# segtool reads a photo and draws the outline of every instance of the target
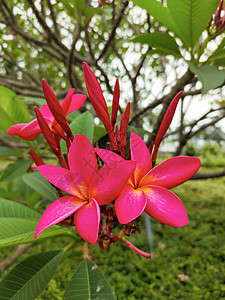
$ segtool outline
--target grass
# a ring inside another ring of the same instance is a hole
[[[224,264],[225,252],[225,237],[224,232],[225,218],[225,178],[200,181],[190,181],[172,190],[182,199],[187,210],[189,218],[189,224],[182,228],[173,228],[152,220],[152,227],[154,235],[155,253],[154,259],[148,260],[139,256],[123,244],[117,243],[105,251],[101,251],[98,246],[90,246],[90,254],[95,262],[103,271],[114,289],[119,300],[144,300],[185,299],[189,300],[210,299],[225,299],[225,268]],[[48,287],[38,299],[43,300],[61,300],[66,286],[72,275],[74,270],[81,260],[81,248],[82,244],[77,236],[77,246],[66,254],[54,277]],[[64,238],[58,238],[53,240],[48,240],[29,249],[22,259],[27,256],[42,251],[63,248],[69,241]],[[129,240],[144,251],[148,251],[147,239],[144,224],[144,220],[141,216],[142,224],[139,232],[131,236]],[[7,256],[10,249],[4,248],[0,255],[1,260]],[[182,282],[177,276],[184,273],[190,277]]]

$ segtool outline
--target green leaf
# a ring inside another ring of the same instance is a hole
[[[8,147],[4,146],[0,146],[0,156],[17,156],[21,154],[15,149]]]
[[[84,13],[85,17],[89,20],[96,14],[100,14],[102,13],[102,9],[98,7],[95,8],[95,7],[88,6],[84,8]]]
[[[3,279],[0,284],[0,292],[1,298],[6,300],[10,299],[17,300],[32,300],[37,298],[46,287],[49,282],[53,276],[63,256],[63,251],[55,251],[43,252],[29,257],[25,259],[14,267]]]
[[[85,258],[82,263],[78,267],[73,275],[68,287],[66,291],[64,296],[64,300],[83,300],[100,299],[115,300],[116,298],[115,293],[104,275],[98,267],[91,261]]]
[[[3,247],[39,241],[48,238],[57,236],[66,235],[70,236],[73,234],[67,229],[69,228],[61,227],[56,225],[46,229],[34,240],[34,234],[39,220],[29,219],[24,219],[5,217],[0,217],[0,248]]]
[[[93,138],[93,142],[94,144],[101,138],[105,135],[106,135],[107,131],[106,131],[105,127],[99,125],[95,125],[94,128]]]
[[[222,59],[218,59],[214,61],[214,65],[217,66],[221,66],[225,67],[225,58],[220,58]]]
[[[0,218],[4,217],[4,218],[8,217],[15,218],[40,218],[40,214],[37,212],[17,202],[5,199],[0,198]]]
[[[168,34],[157,32],[159,33],[143,34],[141,35],[132,40],[133,42],[137,42],[143,44],[147,44],[152,47],[166,52],[168,54],[166,55],[171,54],[177,57],[181,57],[181,55],[177,44],[174,38]]]
[[[28,173],[23,175],[23,178],[24,182],[36,191],[38,192],[47,198],[53,201],[59,198],[58,193],[57,195],[56,191],[50,183],[38,172],[31,172],[33,173]]]
[[[220,44],[219,44],[217,48],[208,59],[208,61],[211,61],[217,59],[225,58],[225,37]]]
[[[90,112],[89,113],[88,111],[81,114],[72,122],[71,121],[70,127],[74,135],[78,134],[82,134],[86,136],[90,141],[92,144],[93,134],[93,126],[94,128],[93,118]]]
[[[176,26],[175,32],[183,42],[187,48],[194,46],[203,31],[204,31],[208,24],[219,3],[219,0],[181,0],[167,0],[167,3],[170,14]]]
[[[0,129],[6,132],[12,125],[19,123],[25,123],[30,122],[30,116],[29,112],[27,108],[20,98],[12,91],[4,86],[0,86]]]
[[[205,66],[196,67],[193,63],[189,62],[188,63],[191,71],[196,74],[199,80],[202,84],[202,94],[206,94],[210,89],[213,89],[217,87],[223,83],[225,79],[225,71],[221,70],[220,70],[215,66],[209,66],[203,65]]]
[[[177,31],[176,30],[175,24],[173,19],[170,14],[167,8],[162,5],[159,1],[155,0],[132,0],[132,1],[134,4],[139,6],[147,11],[147,13],[151,15],[152,16],[163,25],[169,29],[173,32]]]
[[[17,160],[17,161],[11,164],[9,164],[3,172],[1,177],[0,182],[5,181],[11,181],[18,178],[18,177],[23,175],[30,167],[32,165],[32,161],[30,160]]]

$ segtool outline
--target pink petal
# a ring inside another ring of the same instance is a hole
[[[114,200],[120,193],[127,182],[131,174],[135,168],[135,162],[127,161],[122,161],[118,162],[110,163],[104,165],[94,177],[90,187],[90,193],[89,198],[95,198],[100,205],[104,205]]]
[[[71,215],[80,208],[85,205],[85,202],[78,198],[73,196],[65,196],[58,199],[51,204],[45,211],[41,217],[38,224],[34,235],[35,240],[39,234],[45,229],[60,222],[65,219]]]
[[[74,139],[69,151],[69,165],[71,172],[72,176],[75,178],[78,174],[82,177],[85,184],[88,185],[96,172],[97,173],[98,169],[96,156],[93,148],[88,138],[80,134],[77,134]]]
[[[43,105],[40,109],[40,111],[44,118],[46,118],[50,120],[51,122],[52,123],[54,119],[54,118],[48,106],[49,105]]]
[[[122,161],[124,161],[126,160],[119,155],[111,151],[103,149],[98,148],[94,148],[95,151],[102,160],[106,163],[112,163],[112,162],[114,163]]]
[[[7,132],[8,135],[18,135],[21,129],[27,125],[29,123],[19,123],[21,124],[16,124],[10,127]]]
[[[165,224],[175,227],[179,227],[184,226],[188,223],[188,219],[186,211],[184,206],[180,199],[176,195],[170,191],[166,189],[159,186],[146,186],[141,188],[145,192],[147,199],[147,204],[145,210],[145,212],[158,221]]]
[[[95,245],[96,242],[98,238],[99,225],[100,221],[100,209],[98,204],[95,199],[91,199],[90,202],[77,211],[74,216],[74,221],[76,229],[81,238],[90,243],[94,245]]]
[[[143,176],[151,169],[152,165],[150,154],[148,149],[146,145],[142,139],[136,134],[132,131],[131,132],[130,144],[131,154],[131,160],[135,161],[136,163],[136,168],[134,172],[134,176],[135,184],[137,185]]]
[[[76,94],[72,96],[72,98],[70,106],[66,114],[67,115],[71,113],[72,111],[77,110],[82,107],[84,103],[86,100],[87,96],[82,94]]]
[[[80,184],[79,177],[75,180],[72,176],[70,170],[65,169],[61,167],[50,165],[42,165],[36,167],[41,174],[51,183],[60,189],[72,195],[77,196],[82,199],[86,199],[86,194],[85,196],[82,189],[82,191],[77,187],[76,183]]]
[[[26,124],[20,131],[18,135],[21,138],[27,140],[33,140],[37,138],[37,136],[41,134],[41,130],[37,120],[36,118],[29,123]]]
[[[75,91],[75,89],[74,88],[70,88],[65,98],[60,105],[61,105],[62,108],[65,115],[67,115],[68,110],[71,104],[72,96]]]
[[[146,202],[147,202],[144,192],[140,189],[135,189],[131,186],[130,185],[126,185],[115,202],[115,209],[117,217],[119,222],[123,224],[126,224],[139,217],[144,210],[146,206]]]
[[[166,160],[148,172],[145,177],[141,180],[140,185],[158,185],[167,188],[172,188],[177,186],[191,178],[198,170],[200,166],[200,159],[193,157],[184,157],[180,156],[178,157],[173,157]]]

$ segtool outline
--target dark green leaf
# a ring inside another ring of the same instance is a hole
[[[98,125],[95,125],[94,128],[93,138],[93,142],[94,144],[107,133],[106,129],[102,126]]]
[[[202,94],[206,94],[210,89],[213,89],[217,87],[223,83],[225,79],[225,71],[221,70],[220,70],[215,66],[206,66],[206,65],[198,67],[194,66],[194,64],[190,62],[188,63],[191,71],[196,74],[199,80],[201,81],[202,85]]]
[[[214,61],[214,65],[217,66],[221,66],[225,67],[225,58],[220,58],[222,59],[218,59]]]
[[[3,172],[0,181],[11,181],[18,178],[18,177],[23,175],[30,167],[32,165],[32,161],[30,160],[17,160],[17,161],[11,164],[9,164]]]
[[[175,32],[177,36],[181,39],[187,48],[194,46],[201,34],[205,29],[209,22],[218,5],[219,5],[219,0],[181,0],[183,1],[177,0],[167,0],[167,3],[170,14],[176,26]]]
[[[110,300],[115,300],[116,298],[115,293],[104,275],[93,262],[85,258],[84,260],[78,267],[73,275],[68,287],[64,296],[64,300],[89,300],[93,299]]]
[[[1,217],[8,218],[6,217],[17,218],[40,218],[40,214],[37,212],[17,202],[5,199],[0,198],[0,217],[3,218]]]
[[[31,172],[33,173],[28,173],[23,175],[23,178],[24,182],[36,191],[38,192],[47,198],[53,201],[60,197],[58,196],[56,191],[50,183],[38,172]]]
[[[96,8],[94,7],[88,6],[84,8],[84,13],[85,17],[89,20],[96,14],[100,14],[102,13],[102,9],[97,7]]]
[[[10,299],[17,300],[32,300],[37,298],[46,287],[48,283],[53,276],[63,256],[63,251],[50,251],[48,252],[43,252],[29,257],[24,260],[15,266],[3,279],[0,284],[0,292],[1,298],[6,300]]]
[[[90,112],[87,111],[87,112],[80,114],[72,123],[71,121],[70,127],[74,135],[78,134],[82,134],[86,136],[90,141],[92,144],[93,134],[93,126],[94,128],[93,118]]]
[[[132,40],[133,42],[137,42],[143,44],[147,44],[152,47],[166,52],[167,54],[171,54],[177,57],[181,57],[181,55],[177,44],[174,38],[168,34],[164,33],[161,33],[157,32],[159,33],[143,34],[141,35]]]
[[[6,132],[8,128],[15,124],[20,123],[25,123],[30,122],[30,116],[29,112],[27,108],[20,98],[12,91],[4,86],[0,86],[0,129]]]

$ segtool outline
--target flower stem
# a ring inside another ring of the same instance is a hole
[[[138,254],[146,258],[152,259],[150,258],[152,258],[152,254],[151,253],[147,253],[141,250],[136,247],[130,242],[128,240],[122,239],[124,240],[120,240],[122,241],[131,249]]]
[[[84,242],[83,247],[83,254],[84,258],[89,258],[89,254],[88,243],[86,242]]]
[[[65,252],[71,248],[75,243],[75,241],[73,241],[71,242],[63,248],[64,253]]]

